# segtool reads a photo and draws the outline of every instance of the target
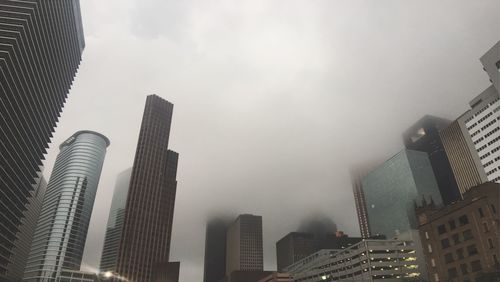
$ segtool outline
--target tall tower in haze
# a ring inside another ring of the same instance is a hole
[[[16,250],[24,252],[27,247],[25,241],[31,241],[32,234],[20,234],[21,229],[27,233],[32,227],[22,227],[23,224],[32,224],[34,220],[25,220],[30,214],[30,206],[39,206],[39,184],[42,161],[74,77],[77,71],[85,44],[78,0],[26,0],[22,1],[4,0],[0,2],[0,172],[0,220],[2,227],[0,234],[0,280],[21,280],[20,272],[13,269],[23,268],[25,261],[20,260]]]
[[[205,237],[204,273],[204,277],[203,282],[220,282],[225,277],[226,271],[226,233],[231,221],[220,218],[214,218],[207,223]]]
[[[229,277],[233,271],[263,271],[263,241],[262,218],[263,217],[249,214],[244,214],[239,216],[229,227],[227,231],[226,254],[226,274]]]
[[[173,104],[155,95],[149,95],[147,99],[141,126],[125,207],[121,239],[118,245],[116,267],[114,271],[118,275],[134,282],[146,282],[153,281],[154,273],[162,271],[154,268],[168,264],[177,183],[176,178],[178,154],[168,149],[168,145],[173,109]]]
[[[60,151],[58,155],[48,184],[33,241],[29,258],[26,267],[24,277],[24,281],[59,281],[62,270],[80,270],[81,262],[96,193],[107,148],[111,142],[104,135],[91,131],[78,131],[60,145]]]

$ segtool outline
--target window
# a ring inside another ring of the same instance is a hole
[[[428,239],[429,239],[429,235],[427,231],[425,231],[425,238]]]
[[[488,244],[490,249],[493,249],[494,248],[493,241],[491,238],[488,238]]]
[[[483,228],[484,232],[488,232],[489,230],[489,228],[487,222],[483,222]]]
[[[491,204],[491,208],[494,214],[496,214],[496,210],[495,205]]]
[[[438,274],[436,273],[434,273],[434,281],[439,282],[440,281],[439,278]]]
[[[436,267],[435,259],[433,258],[431,258],[431,265],[432,267]]]
[[[468,256],[472,256],[478,253],[476,246],[474,244],[467,247]]]
[[[468,269],[467,264],[462,264],[460,266],[461,272],[464,276],[465,275],[468,273]]]
[[[485,217],[484,216],[484,214],[482,208],[479,208],[478,211],[481,218]]]
[[[450,245],[449,239],[445,238],[447,239],[442,239],[441,242],[442,249],[445,249],[451,246]]]
[[[458,275],[456,268],[453,267],[453,268],[448,269],[448,276],[451,280],[451,278],[456,278]]]
[[[471,268],[472,272],[476,272],[482,270],[482,268],[481,264],[479,260],[477,260],[472,262],[471,263]]]
[[[497,68],[498,71],[500,71],[500,60],[495,63],[495,64]]]
[[[449,222],[450,230],[454,230],[456,227],[456,225],[455,220],[450,220]]]
[[[463,249],[461,248],[456,250],[458,259],[462,259],[464,258]]]
[[[451,253],[447,253],[446,255],[445,253],[444,259],[445,257],[445,261],[447,264],[452,262],[454,261],[453,256],[453,254]]]
[[[462,215],[464,216],[459,217],[459,222],[461,226],[465,225],[469,223],[468,220],[468,219],[467,215]]]
[[[494,263],[494,264],[497,268],[499,266],[499,262],[497,257],[496,254],[493,254],[492,256]]]
[[[442,225],[439,225],[438,228],[438,234],[441,234],[439,235],[446,233],[446,227],[443,223]]]
[[[467,231],[466,229],[463,233],[463,237],[465,242],[466,241],[472,239],[473,239],[472,231],[469,228]]]
[[[432,253],[432,248],[431,244],[428,244],[428,252],[431,253]]]
[[[458,232],[456,235],[455,233],[452,237],[453,241],[454,241],[454,245],[456,245],[460,243],[460,240]]]

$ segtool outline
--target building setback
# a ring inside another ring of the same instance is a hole
[[[132,168],[129,168],[118,175],[116,182],[108,220],[101,258],[100,267],[101,272],[112,271],[116,270],[117,253],[122,233],[126,201],[129,187],[132,170]]]
[[[262,217],[248,214],[244,214],[239,216],[230,226],[227,231],[226,260],[226,274],[229,278],[234,271],[252,271],[259,272],[263,271],[263,260]]]
[[[80,269],[88,228],[102,168],[107,148],[111,142],[104,135],[91,131],[78,131],[60,145],[60,151],[57,157],[47,188],[43,201],[42,208],[39,218],[24,276],[24,281],[59,281],[62,270],[73,270],[77,271]]]
[[[204,268],[204,282],[219,282],[226,276],[226,232],[231,222],[228,221],[221,218],[216,218],[209,221],[206,226],[205,243]]]
[[[17,270],[26,262],[18,259],[13,250],[25,248],[25,243],[20,239],[20,230],[33,230],[32,227],[22,228],[23,221],[28,225],[32,220],[23,220],[28,214],[27,208],[33,205],[33,197],[44,156],[81,59],[81,55],[85,45],[78,0],[61,1],[27,0],[23,1],[3,0],[0,4],[0,77],[0,108],[0,220],[2,224],[0,232],[0,280],[14,280],[22,278]]]
[[[450,122],[451,121],[429,115],[425,116],[408,129],[403,135],[405,146],[408,149],[427,153],[430,161],[443,202],[445,205],[451,203],[460,199],[460,193],[447,155],[439,132],[449,126]]]
[[[138,141],[125,208],[123,227],[117,254],[116,269],[112,270],[118,275],[134,282],[152,282],[155,265],[168,263],[177,183],[176,179],[178,154],[168,149],[168,145],[173,109],[173,104],[155,95],[151,95],[147,98]]]
[[[422,202],[417,209],[419,224],[419,230],[429,274],[432,282],[443,281],[497,281],[492,279],[500,277],[500,244],[498,240],[500,233],[498,225],[500,204],[500,184],[489,182],[472,188],[464,194],[464,199],[444,208],[439,208],[429,202]]]

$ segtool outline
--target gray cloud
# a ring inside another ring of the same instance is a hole
[[[174,103],[174,116],[170,147],[180,153],[177,196],[171,257],[181,261],[182,281],[201,281],[206,219],[213,213],[250,213],[262,215],[264,228],[265,265],[268,270],[276,267],[274,243],[290,231],[294,231],[303,219],[315,212],[326,215],[349,235],[359,235],[348,169],[367,160],[386,158],[401,149],[400,133],[426,113],[453,119],[466,110],[468,101],[490,84],[477,59],[500,37],[498,32],[500,3],[494,0],[395,1],[242,1],[84,0],[82,6],[87,45],[82,64],[57,129],[47,158],[45,174],[50,175],[59,143],[79,129],[91,129],[101,132],[111,139],[96,200],[84,258],[85,268],[98,267],[106,222],[116,175],[132,164],[146,94],[156,93]]]

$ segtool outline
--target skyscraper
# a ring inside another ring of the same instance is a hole
[[[226,232],[231,222],[221,218],[216,218],[209,221],[206,226],[205,243],[204,268],[204,282],[220,282],[224,277],[226,273]]]
[[[444,204],[449,204],[460,199],[460,193],[447,155],[442,142],[439,132],[449,126],[450,121],[440,118],[432,116],[425,116],[408,129],[403,135],[404,142],[407,149],[424,152],[427,153],[437,182],[442,199]]]
[[[283,271],[285,267],[289,266],[298,261],[317,251],[315,238],[314,234],[310,233],[300,232],[291,232],[281,239],[276,243],[277,265],[278,271]]]
[[[152,281],[153,277],[154,266],[168,263],[177,183],[176,178],[178,154],[168,149],[168,145],[173,109],[173,104],[155,95],[149,95],[147,99],[141,126],[138,143],[126,200],[121,239],[118,245],[116,267],[114,272],[130,281],[139,282],[143,281],[147,282]]]
[[[262,228],[262,218],[263,217],[249,214],[244,214],[239,216],[229,227],[227,232],[226,263],[226,274],[229,278],[233,271],[263,271],[263,251]]]
[[[63,269],[79,271],[90,219],[100,176],[107,148],[110,143],[107,137],[99,133],[85,130],[77,132],[60,145],[60,151],[57,157],[47,188],[43,201],[42,210],[40,214],[24,276],[25,281],[59,281],[60,276]]]
[[[33,222],[23,220],[37,184],[41,165],[57,121],[81,59],[81,55],[85,45],[78,0],[59,1],[27,0],[23,1],[5,0],[0,2],[0,97],[0,220],[3,224],[0,233],[0,280],[13,278],[9,272],[18,267],[13,265],[15,256],[12,249],[23,248],[17,244],[23,244],[19,237],[22,222]]]
[[[116,182],[110,211],[108,219],[107,226],[103,248],[100,265],[100,269],[102,272],[109,271],[113,271],[116,269],[117,255],[118,248],[122,232],[124,218],[125,208],[130,181],[132,171],[132,167],[118,174]]]
[[[427,153],[423,152],[408,150],[403,150],[385,162],[367,175],[363,180],[363,185],[369,220],[370,228],[372,235],[377,234],[385,235],[390,238],[403,232],[416,229],[418,225],[416,220],[414,202],[424,197],[429,201],[433,201],[438,205],[442,203],[441,197],[432,169]]]

